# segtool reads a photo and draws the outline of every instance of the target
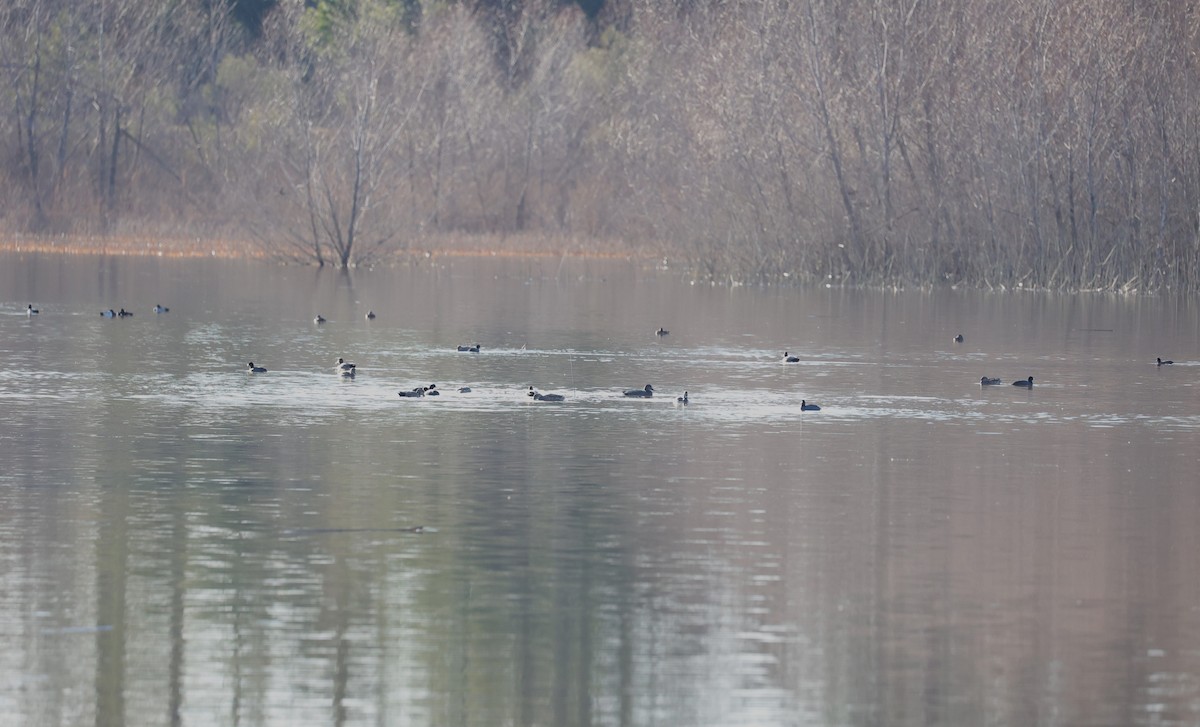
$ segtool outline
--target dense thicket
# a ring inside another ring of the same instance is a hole
[[[456,3],[391,0],[209,2],[16,0],[0,7],[0,67],[5,114],[0,118],[0,228],[33,232],[167,230],[265,240],[311,260],[344,264],[446,233],[537,233],[576,247],[614,238],[687,259],[703,277],[745,281],[818,278],[855,282],[933,283],[1076,288],[1200,288],[1200,25],[1193,4],[1089,0],[782,0]]]

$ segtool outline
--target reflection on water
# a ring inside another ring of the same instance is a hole
[[[619,265],[524,261],[340,274],[234,263],[12,258],[0,260],[0,407],[0,634],[0,711],[11,724],[895,725],[964,724],[1195,724],[1200,681],[1200,575],[1189,560],[1200,544],[1200,423],[1198,314],[1194,303],[1102,297],[703,289]],[[433,382],[444,395],[404,401],[396,392]],[[360,365],[353,381],[331,373],[338,355]],[[565,395],[563,404],[531,401],[528,386]],[[660,394],[646,401],[620,395],[650,382]],[[107,307],[134,309],[132,320],[100,319]],[[980,388],[979,376],[1002,376],[1004,386]],[[482,353],[457,353],[456,345],[478,340]],[[822,412],[799,412],[801,399],[820,403]],[[31,320],[19,312],[31,301],[43,314]],[[1008,385],[1033,374],[1032,392]],[[271,371],[249,376],[249,359]]]

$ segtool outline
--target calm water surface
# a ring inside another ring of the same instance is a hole
[[[244,263],[3,256],[0,268],[0,723],[18,725],[1167,725],[1200,723],[1200,342],[1196,300],[1007,294],[712,289],[618,263],[460,261],[346,275]],[[402,401],[395,392],[435,382],[444,396]],[[531,402],[528,386],[565,394],[564,404]],[[354,381],[333,375],[338,355],[360,365]],[[652,400],[628,400],[619,392],[653,383]],[[131,308],[132,319],[103,320],[99,310]],[[1005,385],[981,390],[981,375],[1004,377]],[[454,346],[477,341],[481,354],[457,353]],[[1032,392],[1007,385],[1032,374]],[[247,360],[271,370],[249,376]],[[824,407],[801,414],[802,398]]]

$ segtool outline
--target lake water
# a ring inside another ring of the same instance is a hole
[[[605,262],[455,260],[347,275],[256,263],[7,256],[0,263],[0,724],[21,725],[1193,725],[1200,721],[1200,362],[1200,309],[1196,300],[1019,294],[713,288],[689,285],[673,272]],[[439,398],[401,399],[396,392],[436,382]],[[353,381],[332,373],[337,356],[359,364]],[[567,396],[561,404],[531,401],[528,386]],[[620,395],[649,382],[658,393],[646,401]],[[105,320],[99,310],[125,307],[134,318]],[[982,375],[1003,377],[1004,386],[980,388]],[[1032,391],[1008,385],[1034,375]],[[454,349],[478,341],[479,355]],[[247,374],[251,359],[270,373]]]

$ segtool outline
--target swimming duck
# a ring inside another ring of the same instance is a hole
[[[1013,382],[1013,386],[1021,387],[1026,388],[1033,388],[1033,377],[1029,376],[1026,380],[1020,380]]]
[[[785,351],[782,358],[783,362],[790,363],[796,363],[800,361],[799,357],[789,355],[789,352]]]
[[[133,312],[127,311],[122,307],[117,313],[117,317],[129,317],[133,316]]]
[[[402,391],[398,392],[398,396],[405,398],[416,398],[425,396],[426,387],[415,387],[414,389],[407,391]]]
[[[816,404],[811,404],[806,401],[802,399],[802,403],[801,408],[802,411],[817,411],[822,410],[820,406]]]
[[[458,393],[471,393],[472,389],[468,386],[458,387]]]
[[[552,394],[543,394],[535,390],[531,385],[527,395],[531,397],[536,401],[557,402],[561,402],[565,401],[565,397],[563,395],[551,393]]]
[[[344,373],[348,371],[353,372],[356,368],[356,364],[347,362],[341,357],[339,357],[335,366],[334,369],[338,372]]]
[[[457,346],[457,351],[462,352],[480,353],[480,344],[476,343],[473,345],[461,345]]]
[[[990,378],[985,376],[981,377],[980,384],[982,386],[986,386],[997,385],[1001,384],[1001,378]]]
[[[313,320],[314,324],[322,324],[327,321],[318,313]]]
[[[960,333],[955,336],[953,340],[956,343],[963,343],[965,339],[964,338],[962,334]]]
[[[661,337],[669,335],[669,331],[661,327],[656,331],[656,335]]]
[[[367,311],[369,312],[365,316],[367,320],[372,320],[376,318],[376,314],[372,311]]]
[[[154,307],[154,312],[157,314],[161,314],[169,312],[169,308],[161,305],[157,303]]]
[[[435,384],[431,384],[425,388],[425,396],[440,396],[440,391],[436,387],[438,386]]]
[[[1171,360],[1164,360],[1160,358],[1157,358],[1157,366],[1169,365],[1173,365],[1175,361]],[[33,312],[36,313],[36,311]]]
[[[643,389],[636,389],[626,390],[622,393],[627,397],[635,397],[648,398],[653,396],[653,388],[651,384],[647,384]]]
[[[676,401],[678,404],[687,405],[689,404],[688,393],[686,390],[682,397],[677,397]]]
[[[117,314],[111,309],[100,311],[100,316],[108,318],[115,318]]]
[[[266,373],[267,369],[263,367],[256,366],[252,361],[248,363],[248,373]]]
[[[28,317],[29,316],[35,315],[39,314],[39,310],[33,308],[31,304],[28,304],[26,312]]]

